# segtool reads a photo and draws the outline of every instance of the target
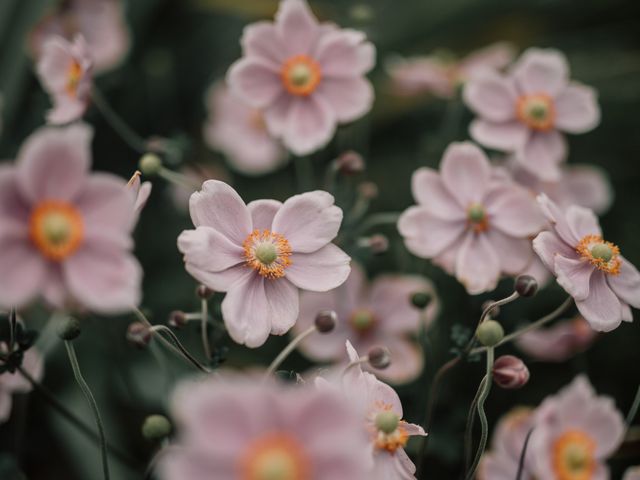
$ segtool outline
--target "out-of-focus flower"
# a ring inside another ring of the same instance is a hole
[[[92,82],[92,58],[88,47],[82,35],[77,35],[71,42],[62,37],[56,35],[49,38],[44,42],[41,55],[37,64],[37,70],[40,81],[51,97],[54,106],[47,114],[47,122],[53,124],[62,124],[71,122],[82,117],[90,101]]]
[[[83,123],[61,128],[42,128],[30,136],[19,151],[16,166],[2,166],[0,173],[0,305],[21,307],[41,294],[54,307],[79,307],[102,313],[126,312],[137,304],[140,298],[141,268],[131,252],[133,244],[131,234],[136,218],[134,207],[135,197],[124,180],[107,173],[88,174],[91,164],[90,144],[93,133],[91,128]]]
[[[400,95],[414,95],[428,92],[443,98],[450,98],[455,95],[456,89],[485,69],[493,69],[500,70],[508,66],[512,61],[515,55],[514,47],[510,43],[499,42],[473,52],[461,59],[435,54],[428,56],[418,56],[406,58],[395,57],[386,62],[386,70],[392,81],[393,93]]]
[[[452,143],[445,152],[439,173],[429,168],[421,168],[412,175],[412,193],[418,205],[411,207],[402,214],[398,222],[398,227],[408,249],[417,256],[431,259],[462,282],[471,295],[495,289],[501,273],[516,275],[522,272],[531,262],[533,255],[529,238],[543,228],[544,222],[532,197],[527,191],[507,179],[503,180],[493,175],[488,159],[478,147],[468,142]]]
[[[390,350],[392,362],[388,368],[375,372],[378,376],[394,383],[404,383],[415,379],[423,368],[423,355],[415,340],[409,336],[418,333],[422,321],[427,328],[437,315],[440,307],[438,299],[432,283],[422,277],[405,275],[381,275],[369,286],[363,271],[358,265],[352,264],[351,275],[341,287],[326,293],[302,292],[300,299],[300,316],[291,333],[299,334],[312,325],[318,312],[324,310],[334,310],[338,315],[337,327],[329,334],[308,336],[298,347],[307,356],[317,361],[328,361],[337,362],[343,360],[345,340],[349,340],[358,351],[366,352],[375,345],[384,345]],[[423,312],[411,304],[411,295],[417,292],[427,293],[432,300]]]
[[[30,382],[17,371],[14,372],[6,371],[0,374],[0,424],[6,421],[10,416],[12,404],[12,395],[16,393],[25,393],[31,391],[32,387]],[[42,357],[36,349],[32,347],[23,354],[22,366],[27,373],[37,381],[42,380],[44,364]],[[0,342],[0,353],[4,354],[7,350],[6,344]]]
[[[537,199],[545,215],[553,227],[551,231],[542,232],[533,241],[534,249],[546,266],[553,272],[558,282],[575,300],[577,308],[595,331],[611,331],[620,325],[621,321],[633,321],[630,305],[640,309],[640,272],[620,254],[619,248],[610,242],[605,241],[597,218],[591,210],[576,206],[571,206],[564,212],[545,195],[541,194]]]
[[[166,449],[160,457],[159,471],[163,480],[197,480],[213,479],[220,480],[310,479],[327,480],[364,480],[369,478],[365,470],[368,465],[366,436],[362,434],[361,417],[342,395],[329,389],[319,390],[310,385],[290,387],[270,382],[262,383],[253,378],[229,378],[223,377],[184,382],[172,396],[172,412],[178,431],[178,442]]]
[[[506,76],[494,71],[484,70],[466,84],[463,95],[466,103],[479,117],[470,124],[470,133],[473,139],[489,148],[513,153],[522,167],[545,181],[556,181],[561,177],[560,164],[566,157],[567,151],[566,140],[561,132],[576,134],[588,132],[599,124],[600,114],[596,92],[592,88],[569,81],[569,69],[565,56],[556,50],[530,49],[526,50]]]
[[[196,229],[182,232],[178,239],[178,248],[183,253],[187,271],[196,279],[213,290],[227,293],[222,305],[222,314],[230,336],[237,342],[253,348],[262,345],[270,334],[283,335],[295,324],[299,312],[298,290],[326,291],[341,285],[348,276],[350,259],[343,251],[331,242],[337,235],[342,219],[342,210],[334,205],[334,197],[325,191],[315,191],[293,196],[283,203],[275,200],[257,200],[246,205],[232,187],[220,181],[208,180],[202,186],[202,190],[193,194],[190,200],[190,214]]]
[[[60,3],[50,14],[44,17],[31,33],[30,46],[37,59],[42,55],[45,42],[53,35],[59,35],[69,40],[73,39],[77,34],[82,34],[88,43],[93,58],[96,74],[118,67],[129,49],[130,41],[130,34],[124,18],[123,4],[121,0],[66,0]]]
[[[640,466],[634,466],[636,467],[631,467],[627,469],[623,477],[623,480],[640,480]]]
[[[563,320],[548,328],[537,329],[523,334],[516,339],[516,343],[519,349],[536,360],[552,362],[562,362],[587,349],[597,338],[597,334],[582,316],[578,316],[572,319]]]
[[[530,375],[528,368],[521,359],[511,355],[503,355],[496,359],[493,366],[493,379],[496,384],[502,388],[509,389],[515,389],[523,387],[528,382]]]
[[[375,48],[366,38],[364,33],[349,29],[340,29],[334,24],[317,22],[305,0],[282,0],[274,23],[262,21],[246,27],[242,38],[243,58],[232,65],[227,76],[227,83],[233,92],[252,107],[263,110],[266,126],[272,135],[283,140],[285,146],[297,155],[306,155],[326,145],[333,136],[337,124],[354,121],[369,111],[374,99],[373,88],[364,75],[373,68],[375,61]]]
[[[135,196],[134,210],[138,217],[140,213],[145,206],[151,193],[152,187],[151,181],[141,182],[140,178],[141,174],[139,171],[136,171],[129,181],[127,185],[134,192]]]
[[[287,161],[287,154],[279,142],[270,135],[266,127],[263,113],[259,110],[248,106],[231,92],[224,84],[220,83],[211,87],[208,92],[205,101],[209,116],[203,128],[204,139],[211,148],[223,151],[230,165],[240,172],[251,175],[259,175],[273,171]]]
[[[226,183],[230,183],[229,173],[222,165],[196,164],[183,166],[179,171],[189,182],[195,185],[200,185],[205,181],[210,179],[222,181]],[[171,200],[175,207],[181,211],[188,211],[189,207],[189,200],[195,189],[189,187],[185,185],[172,183],[169,188],[168,192]]]

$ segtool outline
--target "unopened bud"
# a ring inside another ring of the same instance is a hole
[[[328,333],[332,331],[335,327],[337,323],[337,315],[335,311],[329,310],[323,310],[318,313],[315,319],[315,325],[318,332],[323,333]]]
[[[491,317],[496,317],[499,315],[500,311],[500,307],[496,305],[487,314]],[[493,304],[496,302],[493,300],[486,300],[482,305],[482,310],[484,311],[488,308]]]
[[[417,292],[412,294],[410,299],[412,304],[419,309],[423,309],[427,307],[430,303],[433,297],[429,293],[425,292]]]
[[[538,283],[535,278],[529,275],[521,275],[516,278],[515,284],[515,290],[520,296],[525,297],[529,297],[533,296],[537,293],[538,287]]]
[[[151,176],[156,175],[162,168],[162,161],[158,155],[154,153],[145,153],[141,158],[139,162],[139,168],[144,175]]]
[[[199,298],[205,300],[209,299],[214,293],[215,292],[204,285],[199,285],[196,290],[196,293]]]
[[[476,337],[481,344],[488,347],[492,347],[498,344],[504,337],[504,330],[500,323],[491,319],[489,319],[482,322],[476,330]]]
[[[376,255],[382,254],[387,251],[389,246],[389,242],[388,238],[384,235],[380,234],[373,234],[369,239],[369,247],[372,253]]]
[[[529,370],[522,360],[517,357],[510,355],[504,355],[495,360],[493,367],[493,378],[495,383],[502,388],[507,389],[517,389],[523,387],[528,381],[530,377]]]
[[[182,311],[177,310],[170,313],[168,323],[171,327],[180,328],[184,327],[187,323],[187,318],[186,313]]]
[[[141,429],[143,437],[148,440],[158,440],[166,437],[171,433],[172,427],[170,422],[164,415],[149,415],[144,421]]]
[[[133,345],[139,348],[143,348],[147,346],[151,340],[152,334],[148,326],[141,322],[134,322],[129,325],[127,330],[126,337],[127,341]]]
[[[346,151],[339,156],[335,161],[335,168],[343,174],[348,175],[352,175],[363,172],[365,168],[365,163],[361,155],[354,151]]]
[[[378,196],[379,190],[376,184],[372,182],[367,181],[359,184],[358,187],[359,194],[364,198],[370,200]]]
[[[79,320],[74,317],[67,316],[59,320],[57,327],[57,333],[60,338],[64,340],[72,340],[78,337],[81,332],[81,328]]]
[[[372,367],[380,370],[385,369],[391,364],[391,358],[389,350],[386,347],[376,346],[370,349],[367,355],[369,360],[369,363]]]

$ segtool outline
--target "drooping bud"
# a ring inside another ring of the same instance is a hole
[[[491,319],[489,319],[482,322],[476,330],[476,337],[481,344],[488,347],[492,347],[498,344],[504,337],[504,330],[500,323]]]
[[[60,338],[64,340],[72,340],[78,337],[81,332],[81,328],[79,320],[74,317],[66,316],[60,320],[56,328],[57,333]]]
[[[502,388],[507,389],[515,389],[523,387],[528,382],[530,375],[529,370],[522,360],[517,357],[510,355],[504,355],[495,360],[493,367],[493,378],[495,383]]]
[[[169,316],[168,322],[169,326],[176,328],[180,328],[184,327],[187,323],[187,318],[186,313],[182,311],[177,310],[171,312]]]
[[[142,434],[145,439],[152,441],[161,439],[166,437],[171,433],[172,427],[170,422],[164,415],[151,415],[146,417],[141,428]]]
[[[141,158],[139,162],[139,168],[144,175],[151,176],[156,175],[162,168],[162,161],[158,155],[154,153],[145,153]]]
[[[430,293],[424,292],[416,292],[411,295],[411,302],[415,307],[419,309],[423,309],[427,307],[431,303],[432,297]]]
[[[335,161],[335,168],[340,172],[345,175],[352,175],[363,172],[365,168],[365,163],[361,155],[354,151],[350,151],[343,152]]]
[[[377,414],[375,418],[375,425],[378,430],[386,434],[391,434],[397,429],[400,419],[397,414],[391,411],[384,411]]]
[[[338,318],[336,312],[331,310],[321,310],[316,316],[315,320],[315,324],[316,328],[319,333],[328,333],[332,331],[335,327],[337,323]]]
[[[196,295],[201,299],[206,300],[210,298],[214,293],[215,292],[204,285],[199,285],[196,290]]]
[[[538,288],[538,284],[537,280],[533,277],[529,275],[521,275],[517,277],[515,284],[515,290],[520,296],[525,297],[529,297],[534,296],[537,292]]]
[[[367,355],[369,360],[369,363],[372,367],[380,370],[388,368],[391,363],[391,358],[389,350],[386,347],[376,346],[370,349]]]
[[[127,330],[126,337],[127,341],[133,345],[141,349],[146,347],[150,343],[152,336],[152,334],[148,326],[141,322],[134,322],[129,325]]]

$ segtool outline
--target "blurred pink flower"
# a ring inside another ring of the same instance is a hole
[[[62,37],[56,35],[49,38],[44,42],[41,55],[37,64],[37,73],[44,88],[50,95],[54,106],[47,114],[47,122],[51,124],[62,124],[71,122],[81,118],[90,102],[92,83],[92,58],[87,45],[82,35],[77,35],[71,42]]]
[[[32,390],[31,383],[17,371],[13,373],[6,371],[0,375],[0,424],[6,421],[10,416],[12,404],[12,395],[16,393],[25,393]],[[44,362],[39,352],[33,347],[24,353],[22,366],[27,373],[37,381],[41,380],[43,374]],[[0,343],[0,353],[7,353],[7,345],[4,343]]]
[[[455,95],[456,89],[485,69],[502,69],[509,65],[515,56],[514,46],[505,42],[498,42],[475,51],[460,59],[451,59],[437,55],[411,57],[407,58],[394,58],[385,65],[387,71],[392,81],[393,93],[400,95],[413,95],[427,92],[443,98],[450,98]]]
[[[564,213],[546,195],[542,194],[537,198],[545,215],[552,225],[552,230],[540,233],[533,241],[534,249],[544,263],[554,274],[558,282],[575,300],[577,308],[595,331],[611,331],[620,325],[621,321],[633,321],[630,305],[640,309],[640,272],[621,255],[618,247],[603,239],[598,219],[592,211],[578,206],[571,206]]]
[[[180,168],[179,172],[191,183],[195,185],[200,185],[205,181],[211,179],[222,181],[226,183],[230,183],[230,179],[228,171],[221,165],[209,164],[189,164]],[[177,209],[181,211],[188,211],[190,196],[194,193],[195,189],[190,188],[185,185],[181,185],[172,183],[169,187],[168,193],[172,202]]]
[[[221,480],[306,479],[329,480],[364,480],[370,478],[366,475],[367,457],[367,440],[361,429],[361,418],[344,397],[329,389],[319,390],[310,385],[289,387],[272,382],[262,383],[252,378],[208,378],[184,382],[174,394],[171,402],[173,415],[178,427],[179,436],[176,443],[166,448],[160,458],[159,471],[163,480]]]
[[[536,360],[552,362],[562,362],[587,349],[597,338],[597,334],[581,315],[574,318],[561,321],[548,328],[537,329],[526,333],[516,339],[516,344],[520,350]]]
[[[440,307],[433,285],[427,280],[418,276],[400,275],[380,275],[369,287],[364,271],[356,264],[352,264],[351,274],[341,287],[325,293],[303,292],[300,298],[300,316],[292,331],[292,335],[297,335],[313,325],[316,316],[320,310],[335,310],[339,320],[333,331],[322,335],[313,335],[306,338],[299,347],[304,354],[313,360],[338,362],[343,360],[345,340],[349,340],[358,351],[366,352],[375,345],[384,345],[391,351],[392,363],[388,368],[375,372],[380,377],[394,383],[406,383],[416,378],[423,368],[423,354],[417,343],[411,336],[417,334],[423,321],[426,329],[435,318]],[[411,295],[418,292],[424,292],[431,296],[431,301],[423,313],[411,303]]]
[[[93,58],[96,74],[115,68],[121,63],[129,49],[130,41],[130,34],[124,18],[123,4],[121,0],[67,0],[61,3],[48,15],[44,17],[31,33],[30,46],[37,59],[42,55],[45,42],[53,35],[59,35],[69,40],[82,33],[88,44]]]
[[[494,175],[488,160],[484,153],[471,142],[452,143],[445,152],[441,164],[440,173],[428,168],[421,168],[414,172],[412,180],[412,193],[418,205],[411,207],[402,214],[398,222],[398,228],[409,251],[422,258],[429,258],[463,283],[470,294],[477,294],[495,289],[501,274],[516,275],[522,272],[531,262],[533,254],[529,237],[539,232],[545,224],[531,195],[508,179],[502,179]]]
[[[334,198],[327,192],[315,191],[293,196],[283,203],[273,200],[258,200],[246,205],[234,189],[221,181],[209,180],[202,185],[202,190],[193,194],[190,200],[190,214],[196,229],[182,232],[178,239],[178,248],[183,253],[187,271],[196,279],[213,290],[228,292],[222,304],[222,314],[230,336],[235,341],[253,348],[263,344],[270,334],[283,335],[295,324],[299,311],[298,290],[326,291],[341,285],[350,273],[349,257],[331,242],[337,235],[342,219],[342,210],[334,205]]]
[[[141,268],[131,252],[132,246],[131,231],[135,223],[134,196],[124,180],[107,173],[90,174],[92,129],[83,123],[61,128],[42,128],[31,135],[19,151],[16,165],[0,167],[0,272],[0,305],[22,307],[40,294],[56,308],[80,307],[101,313],[112,313],[130,310],[140,300]]]
[[[260,175],[273,171],[286,162],[288,158],[287,153],[279,142],[272,137],[267,130],[263,114],[260,110],[249,107],[241,100],[231,93],[224,84],[220,83],[210,87],[206,97],[206,105],[209,113],[209,117],[203,128],[204,139],[211,148],[220,150],[224,153],[230,165],[238,171],[250,175]]]
[[[267,128],[272,135],[282,139],[286,147],[297,155],[306,155],[326,145],[331,139],[338,123],[346,123],[358,119],[371,109],[374,96],[373,88],[364,75],[373,68],[375,61],[375,48],[361,32],[349,29],[340,29],[334,24],[317,22],[305,0],[282,0],[274,23],[262,21],[246,27],[241,41],[244,57],[232,65],[227,76],[227,83],[233,92],[249,105],[262,110]]]
[[[531,48],[526,50],[507,75],[485,70],[466,84],[463,95],[466,103],[479,117],[470,124],[470,133],[473,139],[489,148],[514,153],[517,161],[531,173],[546,181],[557,181],[561,176],[560,163],[565,160],[567,152],[566,140],[560,131],[575,134],[588,132],[600,123],[600,114],[596,92],[592,88],[569,81],[569,69],[565,56],[559,51]]]

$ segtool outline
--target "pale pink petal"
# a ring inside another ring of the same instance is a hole
[[[280,66],[286,59],[286,52],[282,41],[278,34],[277,30],[273,23],[268,21],[259,21],[245,27],[241,40],[241,44],[245,55],[249,57],[254,57],[270,61],[276,67]]]
[[[600,122],[600,111],[597,99],[597,94],[594,88],[574,83],[568,86],[559,93],[554,102],[556,114],[555,120],[555,124],[557,128],[566,132],[576,134],[585,133],[595,128]]]
[[[0,305],[5,309],[13,307],[21,307],[37,297],[44,284],[47,274],[47,262],[36,249],[32,247],[27,238],[6,238],[0,238],[0,286]]]
[[[578,258],[578,254],[553,232],[546,231],[539,234],[533,241],[533,248],[534,250],[549,270],[555,271],[555,262],[556,256],[560,255],[567,258],[576,259]]]
[[[566,140],[562,134],[556,131],[551,131],[547,132],[537,132],[533,133],[523,147],[516,154],[516,159],[520,162],[521,166],[541,179],[545,181],[558,181],[561,177],[561,172],[559,164],[566,159],[567,151],[567,147]]]
[[[244,202],[234,189],[227,184],[217,180],[206,180],[202,186],[202,190],[194,193],[190,197],[189,206],[191,217],[195,226],[209,226],[220,232],[238,245],[242,244],[252,230],[251,216]]]
[[[334,196],[324,191],[318,190],[293,196],[286,200],[274,217],[272,225],[273,231],[283,235],[288,241],[294,252],[307,253],[316,251],[326,245],[335,238],[339,230],[343,215],[342,210],[334,204]]]
[[[581,239],[575,235],[574,231],[569,225],[562,210],[545,194],[540,194],[537,198],[538,203],[545,217],[551,222],[554,227],[555,231],[562,240],[569,246],[575,247]]]
[[[45,89],[50,93],[55,93],[65,89],[68,82],[68,74],[73,62],[73,57],[70,51],[70,43],[64,38],[57,35],[53,35],[45,40],[42,46],[42,50],[36,67],[36,71]]]
[[[280,4],[279,9],[275,17],[275,24],[281,39],[283,40],[285,49],[292,54],[305,54],[309,53],[319,32],[319,26],[317,21],[305,0],[283,0]]]
[[[30,212],[31,208],[27,201],[22,194],[18,185],[16,168],[3,164],[0,168],[0,237],[11,236],[19,236],[26,239]]]
[[[386,381],[393,384],[401,384],[408,383],[416,379],[422,371],[424,364],[424,354],[416,342],[405,338],[393,336],[389,336],[381,343],[390,350],[391,364],[385,370],[374,371],[377,376]]]
[[[323,82],[327,79],[338,77],[355,77],[364,75],[375,66],[375,48],[370,42],[366,42],[366,37],[364,33],[348,29],[342,29],[325,34],[319,39],[314,56],[320,64],[323,77]]]
[[[23,144],[18,154],[17,161],[17,171],[18,181],[22,191],[27,198],[33,202],[48,199],[67,201],[73,199],[83,187],[91,162],[90,146],[93,133],[92,128],[85,124],[76,124],[63,128],[43,127],[31,135]]]
[[[416,255],[423,258],[428,258],[435,257],[454,243],[462,234],[466,230],[466,225],[464,221],[447,221],[433,216],[426,209],[421,206],[412,206],[401,215],[398,221],[398,230],[404,238],[407,248]]]
[[[607,174],[601,168],[591,165],[572,165],[566,167],[561,183],[563,188],[571,199],[571,203],[592,209],[596,214],[602,214],[608,210],[613,200],[613,190]]]
[[[225,325],[231,338],[236,342],[254,348],[261,346],[267,339],[271,331],[271,308],[265,292],[264,278],[256,274],[245,277],[244,281],[236,283],[227,293],[222,303],[222,312]]]
[[[186,271],[201,283],[215,291],[225,292],[233,288],[236,283],[245,282],[248,276],[256,275],[255,271],[244,263],[239,264],[222,271],[217,272],[213,272],[202,269],[199,265],[186,262],[185,267]]]
[[[554,97],[560,93],[568,84],[569,67],[566,58],[561,52],[551,49],[545,49],[531,48],[524,52],[512,69],[512,73],[517,82],[518,86],[524,93],[531,94],[538,94],[545,93]]]
[[[589,295],[586,299],[575,302],[578,309],[594,330],[607,332],[612,330],[620,325],[622,313],[620,301],[608,285],[604,273],[596,270],[591,277]]]
[[[337,120],[344,123],[353,121],[359,118],[365,114],[371,109],[374,98],[374,92],[371,83],[366,79],[362,77],[349,77],[345,78],[327,78],[322,80],[317,90],[317,94],[323,97],[333,110]]]
[[[595,455],[600,459],[605,459],[614,453],[618,448],[624,438],[626,428],[621,414],[616,408],[612,398],[607,398],[599,397],[590,401],[590,405],[583,407],[587,411],[584,420],[584,429],[592,438],[597,439]]]
[[[533,254],[530,240],[526,238],[515,238],[494,229],[490,229],[487,234],[489,241],[498,255],[501,271],[509,275],[517,275],[523,273],[524,269],[531,263]]]
[[[479,73],[464,86],[463,97],[465,102],[476,114],[485,119],[494,122],[505,122],[515,118],[516,110],[515,106],[518,94],[511,80],[511,79],[491,70],[486,70]]]
[[[406,275],[386,274],[377,277],[370,288],[367,302],[381,323],[377,327],[382,331],[396,334],[401,333],[416,333],[421,326],[421,318],[425,312],[415,307],[411,301],[412,295],[416,293],[425,293],[432,296],[431,301],[437,303],[436,293],[432,283],[422,277]],[[432,321],[436,312],[430,311],[430,317],[427,322]]]
[[[88,106],[87,102],[79,99],[78,97],[69,98],[65,92],[64,96],[60,95],[55,95],[53,98],[54,108],[47,111],[46,116],[47,123],[53,125],[63,125],[75,121],[83,116]]]
[[[485,235],[468,232],[458,254],[456,265],[456,277],[465,287],[468,293],[473,295],[493,290],[497,285],[500,275],[500,260],[496,252]]]
[[[232,242],[224,235],[210,227],[205,226],[201,226],[193,230],[186,230],[181,233],[177,240],[178,249],[184,254],[184,262],[195,265],[200,269],[212,272],[217,272],[222,271],[245,261],[243,248]]]
[[[516,121],[512,121],[501,123],[496,123],[480,119],[476,119],[471,122],[469,129],[470,136],[477,142],[489,148],[511,152],[522,148],[526,143],[530,135],[528,128],[523,124]]]
[[[283,132],[283,142],[287,148],[297,155],[306,155],[326,145],[332,139],[336,126],[336,119],[335,114],[328,102],[318,95],[311,95],[307,97],[298,97],[292,100]]]
[[[415,57],[407,59],[399,58],[393,58],[387,61],[385,66],[388,73],[392,80],[393,93],[397,95],[413,95],[428,92],[443,98],[450,98],[453,94],[453,89],[451,80],[449,76],[449,68],[440,62],[430,57]]]
[[[139,215],[146,205],[151,193],[152,189],[152,183],[148,181],[141,184],[137,193],[134,206],[134,211],[136,215]]]
[[[246,57],[235,62],[230,68],[228,72],[226,81],[232,91],[236,95],[247,104],[255,108],[264,108],[273,103],[283,90],[283,85],[277,69],[265,60],[251,57]]]
[[[340,248],[331,243],[314,252],[310,253],[293,253],[290,258],[292,263],[285,270],[286,278],[299,288],[304,290],[319,291],[327,291],[337,287],[343,283],[348,277],[350,270],[350,257],[343,252]]]
[[[283,204],[281,202],[274,200],[265,199],[261,200],[257,200],[250,202],[247,206],[252,217],[253,229],[257,229],[261,230],[266,229],[271,230],[274,217]]]
[[[237,465],[238,459],[232,456],[214,455],[208,450],[201,447],[191,448],[177,447],[172,450],[170,446],[167,452],[162,452],[157,465],[157,470],[162,473],[162,478],[168,480],[188,479],[193,480],[208,480],[212,478],[230,479],[237,475]]]
[[[512,185],[502,185],[493,189],[490,194],[491,202],[487,201],[486,208],[490,218],[490,227],[494,227],[509,235],[516,237],[524,237],[533,235],[537,233],[543,228],[546,223],[533,197],[525,190]]]
[[[556,255],[555,260],[555,266],[554,270],[559,284],[572,296],[577,300],[585,300],[589,295],[589,290],[590,280],[595,268],[591,263],[583,259],[573,259],[567,258],[561,255]]]
[[[464,211],[445,187],[438,172],[429,168],[423,167],[415,171],[412,176],[412,193],[414,198],[418,204],[432,215],[447,220],[462,220],[466,219],[466,212]]]
[[[459,67],[463,77],[469,78],[481,71],[485,69],[501,69],[509,65],[515,56],[515,48],[513,44],[506,42],[497,42],[472,52],[461,61]]]
[[[265,295],[269,304],[271,321],[271,334],[278,335],[282,335],[289,331],[296,321],[299,314],[299,296],[298,289],[289,281],[285,278],[279,279],[266,279],[264,282]]]
[[[485,154],[475,145],[469,142],[458,142],[449,144],[443,156],[440,169],[442,181],[447,189],[457,200],[461,207],[466,210],[473,203],[480,203],[484,197],[491,175],[491,167]]]
[[[264,110],[264,117],[268,131],[272,135],[276,137],[281,137],[285,130],[287,123],[287,119],[292,106],[295,101],[295,98],[287,92],[283,92],[271,105]]]
[[[618,297],[622,300],[635,308],[640,308],[640,274],[634,265],[623,257],[620,257],[621,262],[619,275],[609,275],[607,278],[608,284]]]
[[[583,207],[572,205],[566,210],[566,220],[575,237],[581,239],[588,235],[593,235],[602,236],[602,232],[598,220],[593,211]]]
[[[63,278],[62,269],[60,264],[53,265],[49,265],[47,276],[41,294],[46,303],[50,306],[57,309],[64,309],[65,304],[68,300],[69,295]]]

